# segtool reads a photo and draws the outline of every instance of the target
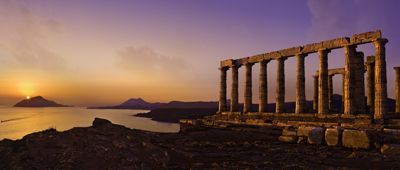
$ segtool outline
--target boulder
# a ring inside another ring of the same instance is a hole
[[[99,118],[95,118],[95,119],[92,124],[94,126],[92,127],[102,126],[107,124],[111,124],[112,123],[108,120]]]
[[[296,143],[297,141],[297,136],[279,136],[278,140],[282,142],[289,143]]]
[[[369,135],[367,131],[365,130],[349,130],[347,129],[343,131],[342,138],[342,144],[343,146],[348,148],[363,149],[369,149],[371,145],[371,140]]]
[[[325,132],[325,140],[328,146],[336,146],[340,145],[341,137],[342,137],[342,133],[343,129],[339,128],[327,128]]]
[[[312,127],[310,131],[309,130],[308,139],[308,143],[311,144],[316,144],[318,145],[322,143],[324,136],[325,129],[320,127]]]
[[[384,144],[381,148],[381,152],[382,154],[395,155],[400,155],[400,144]]]

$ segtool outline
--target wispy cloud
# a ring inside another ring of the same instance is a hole
[[[329,38],[340,35],[349,34],[377,29],[384,29],[385,32],[397,32],[397,26],[400,26],[400,23],[397,21],[400,14],[399,7],[400,9],[400,1],[392,0],[386,0],[384,1],[376,0],[308,0],[308,6],[311,13],[311,28],[309,32],[312,38]]]
[[[134,47],[130,46],[117,51],[117,58],[116,62],[117,66],[124,68],[138,74],[152,75],[157,74],[169,75],[180,74],[184,73],[187,69],[189,65],[184,59],[180,58],[167,56],[159,53],[151,48],[146,46],[138,47]]]
[[[65,68],[65,59],[55,51],[51,49],[51,45],[52,39],[58,38],[61,33],[62,35],[62,25],[54,19],[41,17],[28,8],[21,2],[17,1],[5,0],[0,2],[0,28],[1,26],[0,36],[1,64],[4,66],[31,68],[36,68],[53,71]]]

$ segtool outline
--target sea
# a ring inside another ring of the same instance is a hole
[[[94,118],[103,118],[111,121],[112,123],[122,125],[129,128],[155,132],[168,133],[174,133],[178,132],[180,127],[179,124],[173,123],[166,123],[154,121],[149,118],[138,117],[134,116],[135,114],[148,112],[148,110],[131,110],[109,109],[87,109],[83,107],[64,107],[42,108],[20,108],[4,106],[0,106],[0,140],[7,138],[8,139],[20,139],[24,136],[31,133],[45,130],[53,127],[59,131],[64,131],[76,127],[87,127],[92,125]]]

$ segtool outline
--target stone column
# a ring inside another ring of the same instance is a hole
[[[341,110],[343,114],[344,113],[344,109],[345,97],[344,99],[345,91],[345,74],[342,74],[342,106]]]
[[[246,72],[245,82],[244,97],[245,97],[244,104],[244,113],[249,112],[251,112],[252,106],[252,66],[255,64],[251,63],[247,63],[245,64]]]
[[[374,63],[374,56],[368,56],[366,65],[367,71],[367,105],[369,108],[369,112],[372,116],[374,112],[374,104],[375,96],[374,98],[375,88],[375,84],[374,75],[375,77],[374,70],[375,70]]]
[[[355,93],[356,84],[355,80],[356,80],[355,76],[357,75],[356,72],[356,66],[357,62],[356,55],[356,46],[354,45],[349,45],[351,46],[346,46],[344,47],[345,55],[345,59],[344,88],[344,114],[354,114],[356,110]]]
[[[319,97],[318,92],[318,81],[319,83],[318,78],[319,76],[317,75],[312,76],[314,77],[314,89],[313,104],[313,110],[317,111],[318,109],[318,95]]]
[[[333,76],[335,75],[328,75],[328,110],[331,111],[333,110]]]
[[[396,105],[396,110],[395,110],[398,114],[400,111],[400,67],[394,67],[395,73],[395,89]]]
[[[285,112],[285,82],[284,63],[286,59],[286,58],[279,58],[275,61],[277,61],[277,75],[276,100],[276,113],[281,113]]]
[[[233,112],[237,112],[238,110],[238,70],[240,66],[233,65],[231,68],[232,68],[232,81],[231,94],[231,98],[230,111]]]
[[[268,93],[267,76],[267,63],[270,61],[264,60],[260,62],[260,66],[259,87],[259,112],[267,112],[268,97]]]
[[[225,112],[227,108],[226,103],[226,98],[227,83],[226,85],[227,72],[228,68],[226,67],[221,67],[223,68],[219,68],[221,72],[220,73],[220,82],[219,99],[219,113],[224,112]]]
[[[319,50],[318,52],[320,61],[319,70],[319,82],[318,87],[319,91],[318,104],[318,113],[320,114],[324,113],[328,113],[328,68],[328,53],[331,51],[327,50]]]
[[[356,105],[356,113],[359,114],[365,114],[366,110],[365,108],[366,104],[365,95],[365,74],[364,56],[363,52],[357,52],[357,62],[356,67],[357,65],[356,77],[355,75],[356,81],[355,80],[356,84],[357,82],[355,90],[356,92],[356,97],[355,101],[357,102]]]
[[[378,39],[374,41],[375,51],[375,105],[374,118],[376,123],[383,123],[383,120],[384,116],[387,112],[387,78],[386,69],[385,48],[385,44],[389,41],[386,39]]]
[[[304,113],[306,109],[306,105],[305,88],[305,70],[304,66],[305,66],[304,60],[306,55],[302,54],[298,54],[300,55],[296,55],[297,61],[297,72],[296,91],[296,100],[295,113]]]

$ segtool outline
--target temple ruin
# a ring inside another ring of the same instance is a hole
[[[319,118],[337,116],[338,118],[371,120],[369,124],[383,124],[384,118],[388,113],[387,106],[387,88],[386,67],[385,44],[389,41],[383,37],[379,30],[371,32],[356,34],[351,37],[344,37],[275,51],[238,59],[230,59],[221,61],[219,70],[220,70],[219,110],[217,115],[256,115],[259,117],[277,117],[271,114],[287,115],[285,117],[310,117],[310,110],[315,110],[317,114],[313,114],[315,118]],[[297,61],[297,67],[295,111],[292,116],[285,112],[285,60],[291,57],[295,57]],[[318,53],[319,57],[319,68],[314,78],[314,87],[313,108],[311,109],[306,107],[305,85],[305,58],[311,53]],[[331,99],[333,94],[332,85],[332,76],[339,74],[343,76],[343,109],[342,113],[330,113]],[[276,97],[276,101],[275,112],[267,112],[268,96],[267,67],[270,62],[277,62]],[[260,67],[259,82],[259,106],[258,110],[252,110],[252,66],[258,63]],[[328,56],[331,51],[343,47],[345,63],[343,68],[333,69],[328,69]],[[239,103],[238,96],[238,70],[243,67],[245,69],[244,96],[243,110],[238,109]],[[366,62],[364,62],[364,53],[357,50],[357,46],[363,44],[372,43],[375,48],[375,56],[368,56]],[[227,107],[227,71],[232,70],[232,76],[230,108]],[[365,95],[365,81],[367,82],[367,92]],[[366,72],[367,80],[363,79]],[[366,103],[363,99],[367,96]],[[400,71],[397,67],[396,73]]]
[[[389,41],[382,37],[381,30],[354,35],[350,38],[344,37],[261,54],[245,58],[224,60],[220,62],[219,109],[215,115],[195,120],[181,120],[181,131],[192,129],[201,129],[205,127],[220,128],[238,128],[242,130],[251,129],[266,132],[270,129],[281,129],[279,141],[291,143],[306,143],[319,145],[324,144],[331,146],[340,146],[357,149],[367,149],[372,148],[379,149],[384,154],[400,154],[400,67],[394,67],[395,73],[396,89],[395,110],[394,103],[387,96],[387,83],[385,45]],[[295,57],[297,61],[296,76],[296,93],[294,114],[285,109],[285,60],[291,57]],[[319,66],[313,77],[314,91],[312,104],[306,101],[305,86],[305,58],[312,53],[317,53],[319,57]],[[267,67],[269,62],[277,62],[277,68],[275,112],[268,109],[268,97]],[[331,51],[340,48],[344,48],[344,68],[328,69],[328,56]],[[333,78],[336,74],[342,76],[343,95],[341,101],[342,108],[338,109],[333,103]],[[260,65],[259,81],[258,108],[253,107],[252,76],[252,67],[255,63]],[[243,109],[240,110],[238,84],[239,76],[238,71],[242,66],[245,70],[244,87],[244,98]],[[365,57],[363,52],[356,50],[358,45],[372,43],[376,53],[371,56]],[[227,101],[227,73],[230,69],[232,72],[231,97],[229,105]]]

